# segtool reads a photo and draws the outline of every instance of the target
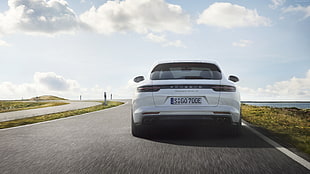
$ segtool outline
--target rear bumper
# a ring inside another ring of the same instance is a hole
[[[216,115],[218,116],[212,115],[162,115],[158,116],[151,116],[143,117],[142,120],[142,125],[162,125],[160,126],[169,125],[202,125],[217,126],[226,125],[224,126],[231,125],[235,125],[232,121],[230,116],[224,115]]]
[[[182,123],[189,124],[207,124],[211,123],[222,124],[226,124],[234,125],[239,123],[240,119],[240,110],[236,108],[229,106],[224,106],[218,105],[220,106],[204,107],[149,107],[151,106],[145,107],[141,107],[133,110],[133,120],[135,124],[141,125],[160,124],[160,125],[165,124],[184,124]]]

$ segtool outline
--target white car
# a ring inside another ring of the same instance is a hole
[[[240,95],[234,83],[239,81],[238,77],[231,75],[226,79],[217,63],[212,61],[173,61],[158,63],[151,71],[149,79],[145,79],[142,75],[133,79],[137,84],[137,88],[132,103],[132,122],[131,127],[133,136],[144,137],[150,125],[165,125],[181,123],[199,125],[215,125],[223,126],[229,130],[233,136],[239,135],[241,126]]]

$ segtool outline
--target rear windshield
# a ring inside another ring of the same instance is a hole
[[[166,63],[164,64],[160,64],[158,65],[152,70],[151,75],[151,79],[154,80],[159,80],[178,79],[203,79],[220,80],[222,77],[220,69],[216,65],[207,63]]]

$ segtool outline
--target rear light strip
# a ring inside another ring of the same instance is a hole
[[[235,92],[236,91],[236,87],[232,86],[224,85],[215,85],[217,86],[213,86],[212,88],[214,91],[223,92]]]
[[[137,88],[138,92],[156,92],[160,90],[161,88],[158,86],[142,86]]]
[[[215,114],[232,114],[229,112],[212,112]]]
[[[212,89],[217,92],[234,92],[236,91],[236,87],[227,85],[153,85],[150,85],[146,86],[141,86],[137,88],[138,92],[156,92],[160,90],[161,89]]]
[[[141,114],[145,115],[156,115],[160,113],[161,112],[145,112]]]

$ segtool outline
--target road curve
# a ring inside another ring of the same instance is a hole
[[[24,118],[38,116],[42,115],[55,113],[73,110],[86,108],[89,107],[98,105],[102,104],[100,102],[88,101],[77,101],[63,100],[58,101],[59,102],[69,103],[69,104],[57,106],[49,107],[35,109],[16,111],[10,112],[0,113],[0,122],[7,121]],[[56,102],[55,100],[51,101],[43,101],[46,102]]]
[[[113,108],[68,118],[15,128],[0,130],[0,135],[1,139],[0,144],[0,168],[2,174],[21,173],[139,173],[251,173],[301,173],[299,174],[309,173],[309,170],[300,165],[268,144],[244,127],[242,130],[243,135],[237,138],[233,138],[222,136],[212,133],[193,133],[188,130],[168,131],[146,139],[137,138],[130,135],[130,109],[131,105],[128,103],[123,105]]]

